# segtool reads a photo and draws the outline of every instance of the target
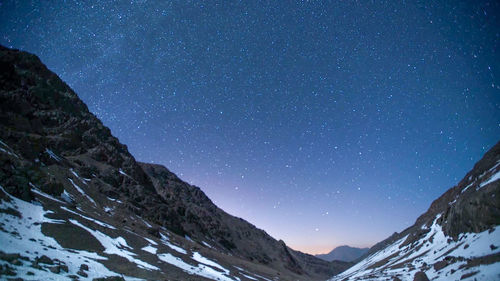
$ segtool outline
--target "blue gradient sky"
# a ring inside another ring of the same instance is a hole
[[[410,225],[439,195],[459,181],[488,148],[497,142],[500,136],[499,1],[339,1],[261,2],[133,1],[116,3],[100,1],[64,1],[57,5],[50,1],[1,1],[0,6],[0,44],[33,52],[74,89],[89,107],[130,150],[139,161],[162,163],[187,181],[200,187],[221,209],[245,219],[296,249],[312,253],[326,252],[338,245],[369,246]]]

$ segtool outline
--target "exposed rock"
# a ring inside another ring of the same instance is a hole
[[[54,263],[52,259],[45,255],[40,256],[42,257],[36,258],[36,262],[39,263],[47,264],[49,265],[53,265]]]
[[[61,271],[63,271],[67,273],[69,272],[69,269],[67,265],[61,265],[57,266],[59,267]]]
[[[15,259],[10,262],[14,265],[18,266],[22,265],[22,262],[20,260],[16,259]]]
[[[476,271],[472,272],[465,274],[461,276],[460,280],[467,279],[465,278],[471,277],[477,274],[478,272],[479,274],[479,271]]]
[[[2,260],[6,261],[10,263],[12,263],[17,260],[21,259],[21,255],[18,253],[5,253],[1,251],[0,252],[0,260]]]
[[[95,278],[94,277],[93,281],[122,281],[126,280],[122,277],[118,276],[111,276],[111,277]]]
[[[4,265],[0,265],[0,276],[6,275],[7,276],[15,276],[16,274],[15,269],[10,266],[6,264]]]
[[[429,281],[428,277],[427,276],[424,272],[420,271],[418,272],[414,275],[413,281]]]
[[[36,269],[43,270],[43,268],[39,265],[37,261],[33,261],[35,262],[32,262],[31,267]]]
[[[438,262],[433,265],[435,266],[433,266],[436,271],[438,271],[444,268],[448,265],[448,262],[445,260]]]
[[[88,274],[82,270],[80,270],[76,273],[79,275],[83,277],[88,277]]]
[[[16,210],[12,208],[8,207],[10,208],[2,209],[0,209],[0,213],[4,213],[7,214],[20,218],[22,218],[20,213]]]
[[[52,266],[54,267],[50,267],[49,270],[54,273],[59,274],[61,270],[59,266]]]

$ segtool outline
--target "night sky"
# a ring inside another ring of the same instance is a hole
[[[340,1],[328,4],[317,1],[228,2],[166,1],[57,1],[4,1],[0,1],[0,44],[34,53],[76,91],[89,108],[103,121],[139,161],[164,164],[183,179],[200,187],[220,207],[229,213],[245,219],[296,249],[312,253],[326,252],[339,245],[369,246],[412,224],[440,194],[457,183],[481,156],[500,139],[500,67],[499,63],[500,3],[496,1]]]

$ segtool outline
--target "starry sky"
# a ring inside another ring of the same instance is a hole
[[[202,188],[219,207],[232,214],[245,219],[296,249],[311,253],[326,252],[339,245],[369,246],[412,224],[440,194],[457,183],[481,156],[500,139],[500,102],[499,59],[500,5],[498,1],[198,1],[57,1],[21,1],[1,0],[0,5],[0,44],[36,53],[47,66],[68,83],[139,161],[164,164],[183,179]]]

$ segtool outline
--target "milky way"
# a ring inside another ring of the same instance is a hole
[[[500,2],[418,1],[365,1],[328,4],[317,1],[292,3],[287,1],[256,2],[136,1],[113,3],[106,1],[67,1],[55,4],[51,1],[1,1],[0,6],[0,44],[34,53],[74,89],[89,107],[129,149],[139,161],[162,163],[189,183],[200,186],[217,205],[232,214],[244,218],[294,248],[313,253],[326,251],[337,245],[368,246],[410,225],[443,192],[458,182],[500,137],[499,24]]]

